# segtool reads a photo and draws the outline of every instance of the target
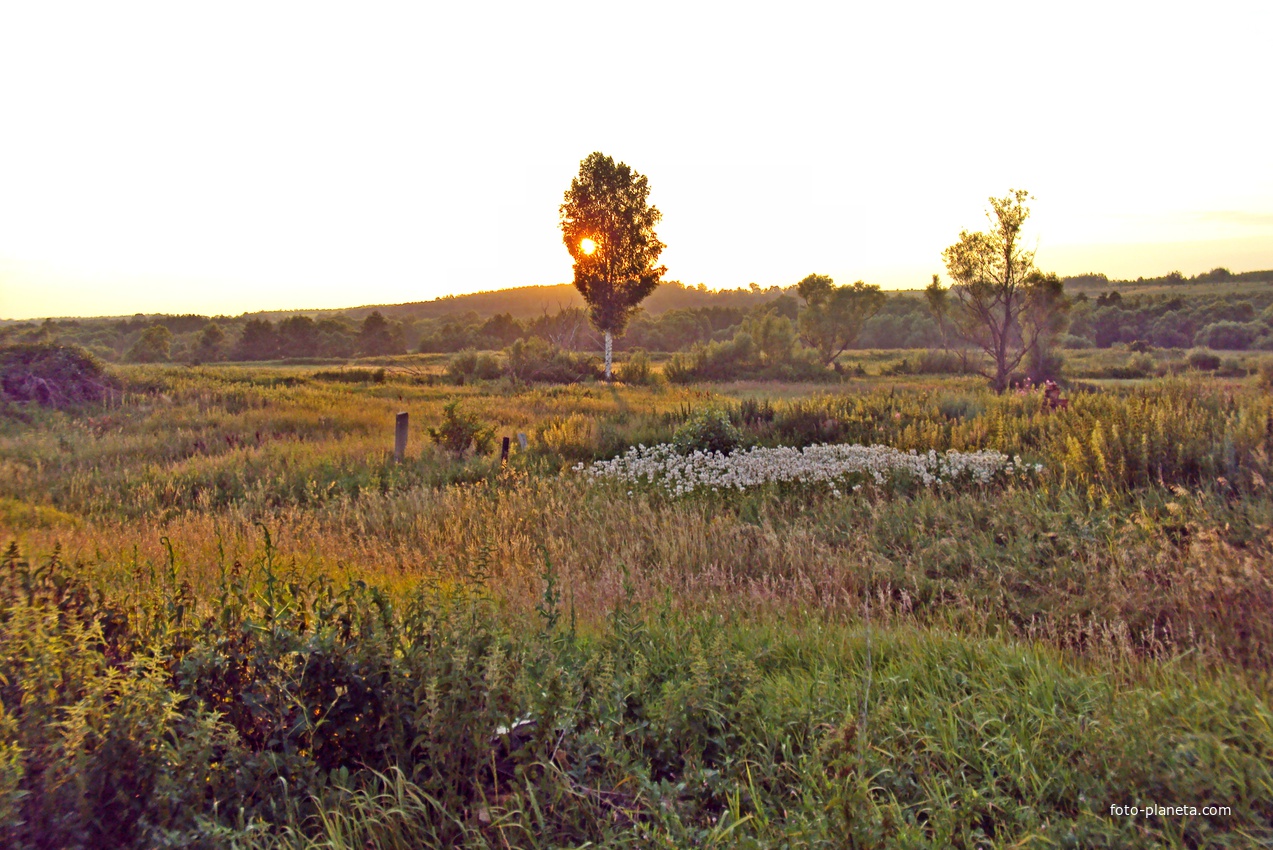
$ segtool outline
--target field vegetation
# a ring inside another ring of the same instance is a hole
[[[600,353],[603,339],[590,324],[583,300],[573,286],[566,284],[442,298],[422,303],[346,309],[244,314],[240,316],[159,315],[15,322],[0,320],[0,343],[56,343],[80,345],[105,362],[152,363],[286,362],[335,366],[351,359],[421,353],[509,358],[514,343],[551,348],[578,355]],[[1190,278],[1177,274],[1133,281],[1113,281],[1098,273],[1059,279],[1070,302],[1069,327],[1056,343],[1066,349],[1185,351],[1197,347],[1228,352],[1273,350],[1273,271],[1235,273],[1220,269]],[[694,373],[687,380],[719,380],[763,376],[772,380],[806,380],[814,373],[808,361],[814,357],[785,342],[801,335],[815,349],[816,323],[799,318],[807,306],[797,285],[717,291],[670,282],[659,285],[643,302],[614,346],[621,352],[679,353]],[[922,291],[889,292],[861,322],[843,360],[852,360],[863,351],[926,348],[945,336]],[[574,380],[588,376],[576,368]]]
[[[620,383],[538,384],[505,369],[459,369],[447,358],[379,358],[348,368],[327,364],[114,367],[111,395],[64,407],[9,400],[0,416],[0,845],[19,847],[387,847],[728,846],[732,847],[1249,846],[1273,840],[1273,688],[1273,499],[1273,403],[1251,354],[1238,369],[1201,369],[1183,349],[1133,380],[1070,386],[1064,411],[1030,388],[992,394],[977,377],[916,369],[932,352],[852,351],[815,383],[669,383],[666,357],[620,359]],[[673,488],[590,473],[593,465],[664,444],[679,457],[715,450],[719,475],[791,467],[763,451],[807,449],[800,474],[760,474],[743,487]],[[992,472],[927,480],[914,457],[996,453]],[[1093,375],[1146,352],[1101,350],[1067,364]],[[821,444],[889,447],[833,469]],[[1112,816],[1110,806],[1196,806],[1194,815]],[[407,458],[391,462],[394,413],[412,417]]]

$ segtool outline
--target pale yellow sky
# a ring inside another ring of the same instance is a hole
[[[1031,232],[1042,268],[1066,274],[1100,270],[1114,277],[1273,267],[1273,165],[1266,37],[1273,29],[1273,3],[1064,3],[757,4],[737,3],[556,4],[40,3],[0,5],[0,318],[175,312],[221,313],[421,300],[454,293],[569,280],[571,263],[557,231],[557,208],[581,158],[599,149],[649,176],[670,278],[717,287],[792,283],[812,271],[899,287],[924,286],[961,228],[978,229],[987,196],[1023,186],[1035,196]]]

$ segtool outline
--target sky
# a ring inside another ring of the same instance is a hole
[[[669,279],[716,288],[791,284],[813,272],[895,288],[920,288],[943,269],[941,253],[964,230],[982,229],[987,199],[1023,187],[1034,197],[1026,233],[1041,268],[1064,275],[1096,271],[1116,277],[1273,268],[1273,69],[1267,54],[1273,2],[831,3],[282,3],[42,3],[0,2],[0,318],[309,309],[428,300],[441,295],[570,281],[572,261],[561,242],[557,209],[584,156],[600,150],[648,177]]]

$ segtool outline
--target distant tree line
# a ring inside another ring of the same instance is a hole
[[[359,322],[344,316],[315,318],[297,314],[277,321],[256,317],[165,316],[17,323],[0,327],[0,342],[57,342],[78,344],[104,360],[136,363],[182,362],[255,361],[283,359],[346,359],[354,357],[406,354],[413,323],[386,319],[382,314],[373,311]]]
[[[1235,273],[1224,267],[1217,267],[1208,272],[1187,277],[1177,270],[1158,277],[1139,277],[1134,280],[1112,280],[1105,274],[1095,272],[1071,276],[1063,279],[1069,290],[1103,289],[1134,284],[1138,286],[1173,286],[1202,283],[1237,283],[1273,280],[1273,270],[1263,270]]]
[[[465,298],[441,299],[449,308],[437,316],[420,313],[439,302],[426,302],[413,313],[404,306],[373,310],[355,318],[345,313],[238,316],[171,315],[17,322],[0,324],[0,343],[58,342],[79,344],[103,360],[115,362],[204,362],[291,359],[338,360],[419,352],[503,351],[519,340],[536,340],[567,352],[597,351],[601,340],[579,306],[563,306],[526,316],[510,310],[484,314],[476,310],[451,310]],[[1070,302],[1068,331],[1057,338],[1060,348],[1107,348],[1120,345],[1178,348],[1204,347],[1220,350],[1273,349],[1273,289],[1249,285],[1221,294],[1160,294],[1123,296],[1118,289],[1126,284],[1096,273],[1060,279]],[[793,348],[812,347],[809,320],[800,321],[809,308],[796,287],[707,292],[675,283],[662,285],[645,303],[703,305],[639,310],[615,345],[617,350],[682,353],[682,364],[698,363],[707,373],[716,368],[707,364],[733,360],[778,371],[788,336]],[[845,350],[937,348],[944,332],[921,292],[883,293]],[[1223,284],[1273,279],[1273,272],[1234,274],[1218,269],[1180,283]],[[1171,285],[1175,276],[1139,280],[1148,285]],[[470,297],[483,306],[500,303],[484,295]],[[531,302],[527,295],[512,300],[523,311]]]
[[[1246,297],[1222,296],[1188,298],[1180,296],[1137,296],[1124,298],[1116,290],[1091,298],[1082,293],[1074,297],[1069,333],[1061,339],[1066,348],[1109,348],[1118,344],[1141,344],[1159,348],[1204,347],[1219,350],[1273,350],[1273,297],[1254,295]]]

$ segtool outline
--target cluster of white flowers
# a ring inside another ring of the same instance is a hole
[[[677,496],[700,490],[740,490],[772,483],[787,482],[827,486],[835,496],[843,495],[840,488],[855,480],[882,484],[898,473],[929,487],[967,481],[983,484],[999,479],[1033,476],[1043,471],[1042,464],[1023,464],[1020,458],[989,450],[970,452],[904,452],[887,446],[837,445],[815,445],[800,449],[790,447],[756,448],[727,454],[695,452],[688,455],[678,454],[671,445],[638,446],[611,460],[576,465],[574,470],[631,484],[647,483]],[[851,488],[860,490],[861,482]]]

